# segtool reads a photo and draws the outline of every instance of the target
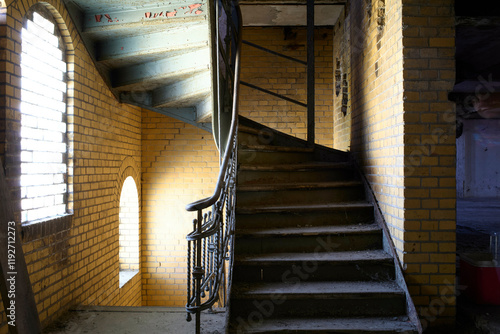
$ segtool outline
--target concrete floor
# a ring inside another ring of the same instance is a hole
[[[149,307],[89,307],[72,311],[45,330],[43,334],[84,334],[88,333],[97,334],[195,334],[194,321],[188,323],[185,319],[186,314],[183,308]],[[475,305],[459,297],[459,311],[457,319],[457,326],[448,332],[443,332],[442,328],[435,334],[483,334],[487,333],[500,334],[500,313],[497,307]],[[202,315],[202,323],[201,334],[225,334],[225,313],[219,312],[211,314],[204,311]]]
[[[195,321],[187,322],[185,309],[181,308],[153,307],[88,307],[79,309],[70,312],[44,331],[44,334],[82,334],[86,333],[99,334],[189,334],[195,333]],[[211,313],[203,312],[201,317],[203,326],[201,332],[205,334],[220,334],[224,333],[225,320],[225,313],[221,312]]]

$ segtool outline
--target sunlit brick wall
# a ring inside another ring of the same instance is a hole
[[[120,173],[124,161],[129,161],[130,167],[140,174],[141,144],[141,111],[118,103],[112,95],[96,70],[64,6],[61,1],[51,0],[44,2],[46,8],[54,14],[62,34],[67,51],[70,108],[68,114],[69,132],[73,147],[74,175],[70,180],[74,184],[73,199],[73,214],[62,219],[21,227],[23,247],[42,325],[47,325],[72,307],[79,305],[141,305],[141,285],[140,274],[135,277],[121,289],[119,288],[118,239]],[[6,19],[1,27],[2,67],[0,84],[4,93],[0,100],[2,113],[2,156],[7,179],[11,192],[12,206],[16,213],[16,221],[20,221],[20,143],[20,120],[21,76],[20,59],[22,22],[27,10],[38,2],[33,0],[19,0],[14,2],[9,1],[6,11]],[[0,305],[1,324],[0,333],[7,333],[5,313]]]
[[[143,306],[173,306],[182,307],[186,305],[187,251],[186,235],[192,231],[196,213],[186,212],[185,206],[194,201],[210,196],[214,191],[219,169],[219,158],[212,134],[185,123],[173,119],[154,112],[143,111],[142,146],[143,151],[142,160],[142,242],[141,261],[143,268],[142,276],[143,282]]]
[[[257,86],[305,103],[307,102],[306,78],[307,78],[306,66],[271,54],[243,43],[242,52],[242,61],[241,80]],[[240,114],[251,119],[283,132],[303,139],[307,138],[307,119],[306,108],[245,86],[240,85]],[[315,82],[316,103],[315,118],[315,135],[316,143],[330,147],[333,145],[333,41],[332,28],[316,28],[315,33],[315,65],[316,69]],[[307,57],[306,29],[294,27],[289,28],[277,27],[245,27],[243,31],[243,39],[276,52],[304,61]]]

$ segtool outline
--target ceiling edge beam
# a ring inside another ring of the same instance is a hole
[[[146,24],[163,23],[180,18],[203,17],[207,17],[207,7],[206,0],[188,2],[184,1],[176,1],[164,6],[147,6],[133,10],[117,10],[113,8],[106,9],[104,8],[86,12],[84,18],[83,27],[85,31],[96,28],[108,28],[108,27],[125,25],[137,23]]]

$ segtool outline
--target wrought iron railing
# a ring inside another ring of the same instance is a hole
[[[216,188],[212,196],[187,205],[186,210],[197,212],[197,217],[193,222],[193,232],[187,235],[188,245],[187,268],[187,301],[186,308],[188,322],[195,314],[196,322],[196,333],[200,333],[200,313],[204,310],[209,309],[218,301],[225,305],[227,301],[227,294],[232,261],[235,215],[236,193],[238,102],[238,91],[241,42],[241,14],[237,5],[232,0],[221,0],[212,2],[211,14],[212,36],[212,44],[215,48],[213,64],[216,87],[214,100],[217,107],[214,112],[214,135],[223,156]],[[229,127],[227,120],[227,113],[231,116]],[[230,107],[231,113],[225,112]]]

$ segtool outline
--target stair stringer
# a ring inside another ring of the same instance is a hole
[[[374,205],[374,215],[375,223],[381,227],[383,232],[383,247],[385,251],[392,255],[394,263],[396,281],[399,286],[404,292],[406,296],[406,305],[408,317],[415,326],[420,334],[423,332],[420,320],[404,277],[403,266],[397,254],[395,245],[391,236],[384,216],[370,184],[362,170],[355,160],[351,157],[351,161],[358,174],[360,177],[365,189],[365,194],[367,201]]]
[[[256,143],[248,143],[251,144],[265,145],[268,138],[272,138],[275,145],[287,146],[288,145],[303,148],[307,148],[309,144],[305,140],[286,134],[271,128],[247,118],[239,115],[239,124],[246,126],[260,129],[261,135],[259,135],[259,140],[261,136],[262,142]],[[314,149],[314,157],[316,161],[332,162],[349,160],[349,152],[346,152],[326,147],[321,145],[315,144]],[[240,142],[239,145],[246,144]]]

